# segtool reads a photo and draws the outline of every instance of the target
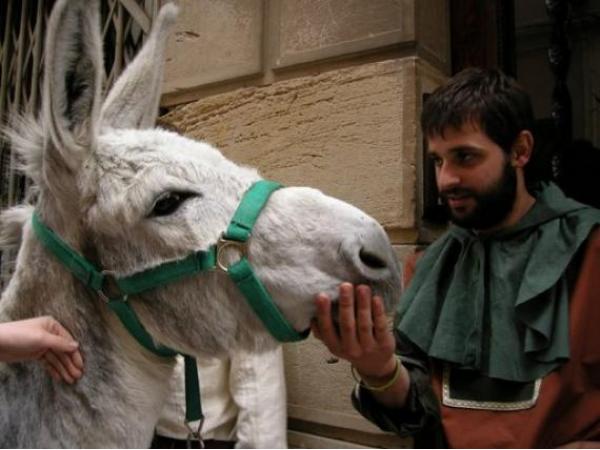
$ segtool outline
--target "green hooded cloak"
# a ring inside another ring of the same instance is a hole
[[[600,211],[567,198],[557,186],[548,183],[536,194],[536,203],[516,225],[486,236],[452,225],[448,232],[431,245],[417,264],[413,279],[401,299],[395,325],[399,333],[433,358],[456,364],[460,367],[477,370],[489,377],[522,382],[532,381],[547,374],[569,358],[569,332],[568,325],[569,285],[565,270],[594,227],[600,223]]]

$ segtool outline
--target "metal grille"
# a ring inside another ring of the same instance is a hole
[[[43,68],[43,48],[47,22],[55,0],[0,0],[0,125],[5,125],[12,114],[28,114],[36,113],[40,107],[41,87]],[[160,0],[101,0],[101,28],[104,40],[106,87],[110,86],[134,56],[142,44],[158,11]],[[0,141],[0,209],[19,203],[25,197],[28,181],[15,170],[15,158],[7,142]],[[5,280],[7,275],[7,255],[2,255],[1,279]]]

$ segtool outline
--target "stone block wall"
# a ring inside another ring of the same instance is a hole
[[[181,13],[177,28],[169,42],[162,106],[169,111],[160,119],[189,136],[212,143],[235,162],[258,167],[263,176],[290,185],[309,185],[356,205],[382,222],[401,260],[431,231],[420,221],[422,148],[418,124],[423,93],[431,91],[442,82],[449,70],[449,23],[446,0],[231,0],[208,1],[180,0]],[[357,446],[398,447],[411,443],[380,431],[354,412],[348,399],[353,383],[347,363],[326,364],[327,354],[323,346],[312,338],[303,343],[285,346],[291,447],[351,448]]]

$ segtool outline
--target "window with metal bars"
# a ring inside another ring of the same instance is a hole
[[[43,69],[43,51],[47,20],[56,0],[0,0],[0,127],[8,124],[13,114],[37,114],[40,104]],[[158,11],[160,0],[101,0],[101,25],[104,41],[106,88],[110,86],[134,56],[142,44]],[[24,199],[29,183],[27,179],[17,171],[15,156],[11,151],[9,143],[0,139],[0,210],[20,202]],[[2,280],[5,281],[10,271],[8,254],[0,257]]]

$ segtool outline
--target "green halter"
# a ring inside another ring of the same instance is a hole
[[[274,182],[262,180],[253,184],[243,197],[227,229],[216,245],[212,246],[207,251],[199,251],[179,260],[165,263],[129,276],[118,278],[110,271],[100,270],[74,250],[40,220],[35,211],[32,217],[33,230],[40,241],[78,279],[97,293],[117,315],[130,334],[144,347],[158,356],[167,357],[175,357],[179,352],[157,344],[145,329],[128,301],[128,296],[142,293],[208,270],[222,270],[228,274],[243,294],[251,307],[274,338],[281,342],[292,342],[304,339],[309,335],[309,329],[300,334],[290,325],[275,305],[263,284],[256,276],[247,258],[247,243],[254,225],[271,194],[283,186]],[[200,393],[195,360],[188,355],[184,355],[186,370],[186,423],[199,420],[201,426],[203,418],[200,400]],[[226,266],[222,260],[225,249],[234,247],[242,257],[230,266]]]

